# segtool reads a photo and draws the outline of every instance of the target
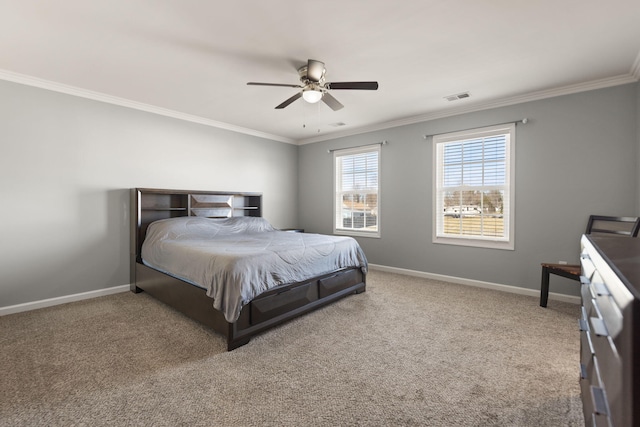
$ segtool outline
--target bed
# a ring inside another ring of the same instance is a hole
[[[277,325],[349,295],[364,292],[366,288],[367,261],[357,243],[353,238],[276,230],[262,216],[262,197],[261,193],[200,191],[136,188],[131,190],[131,291],[135,293],[143,291],[197,321],[211,328],[225,337],[228,351],[249,343],[251,337]]]

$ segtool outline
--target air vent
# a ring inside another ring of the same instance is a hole
[[[465,92],[457,94],[444,97],[449,101],[454,101],[462,99],[469,98],[470,96],[469,92]]]

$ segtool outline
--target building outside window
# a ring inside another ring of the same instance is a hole
[[[433,136],[434,154],[434,209],[433,242],[448,244],[506,249],[514,249],[514,186],[513,161],[515,149],[515,124],[507,124]]]
[[[380,144],[350,149],[339,150],[333,151],[334,159],[335,196],[334,201],[334,233],[357,236],[380,237],[380,214],[379,210],[380,202],[379,186],[380,172]]]

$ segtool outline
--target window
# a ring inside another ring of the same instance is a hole
[[[506,249],[514,249],[514,190],[512,165],[514,156],[515,138],[515,124],[508,124],[434,136],[434,207],[433,242],[438,243]]]
[[[335,187],[334,210],[334,233],[361,236],[380,237],[380,223],[379,208],[380,204],[379,185],[380,157],[380,144],[370,146],[334,151],[334,167]]]

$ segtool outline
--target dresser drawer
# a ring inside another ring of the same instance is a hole
[[[356,268],[351,270],[347,270],[332,276],[321,279],[318,281],[320,298],[323,298],[327,296],[340,291],[354,285],[358,284],[361,279]]]
[[[580,382],[581,393],[583,397],[583,411],[586,427],[595,426],[599,427],[601,426],[612,427],[611,419],[609,414],[608,399],[604,390],[598,386],[591,385],[586,379],[581,379]]]
[[[280,292],[274,293],[270,295],[254,299],[250,304],[251,324],[256,325],[308,304],[318,299],[318,289],[316,280],[298,286],[285,289]]]
[[[592,425],[595,427],[613,427],[610,415],[610,409],[608,405],[609,398],[604,389],[594,386],[590,386],[588,392],[588,397],[590,398],[593,411],[591,415]]]
[[[613,340],[606,329],[606,326],[601,317],[595,317],[589,317],[589,335],[593,348],[594,354],[598,356],[600,372],[604,387],[608,389],[621,382],[622,370],[622,361]]]
[[[620,332],[623,325],[623,315],[618,305],[611,295],[609,288],[604,282],[597,270],[592,276],[591,280],[587,280],[583,275],[583,281],[581,287],[581,292],[582,302],[589,316],[596,316],[601,317],[607,326],[608,334],[616,337]],[[594,306],[598,307],[597,314]]]
[[[593,404],[591,399],[586,398],[590,392],[590,386],[589,382],[585,379],[580,378],[580,385],[581,393],[583,404],[583,413],[585,421],[585,427],[591,427],[593,424]]]
[[[595,316],[594,301],[596,296],[594,292],[592,292],[592,288],[589,282],[581,285],[581,290],[582,306],[587,315],[584,317],[587,321],[590,316]]]
[[[591,259],[588,253],[588,249],[584,247],[580,257],[581,269],[581,275],[587,279],[591,281],[592,274],[597,270]]]
[[[580,368],[581,369],[580,376],[581,383],[584,382],[591,386],[592,385],[598,387],[603,387],[600,377],[598,362],[597,356],[591,354],[587,354],[583,353],[584,359],[581,359]]]
[[[581,378],[588,380],[589,383],[600,386],[601,382],[599,374],[595,365],[595,361],[589,334],[588,331],[581,331],[581,341],[580,345],[581,353],[580,359],[581,365]]]
[[[592,416],[592,423],[591,425],[595,427],[614,427],[609,416],[600,414],[593,413]]]
[[[606,283],[598,272],[595,272],[589,284],[589,293],[592,299],[592,304],[596,305],[599,313],[603,320],[607,328],[608,334],[615,339],[621,333],[623,326],[623,314],[618,304],[613,297],[610,288],[615,288],[616,283]]]

